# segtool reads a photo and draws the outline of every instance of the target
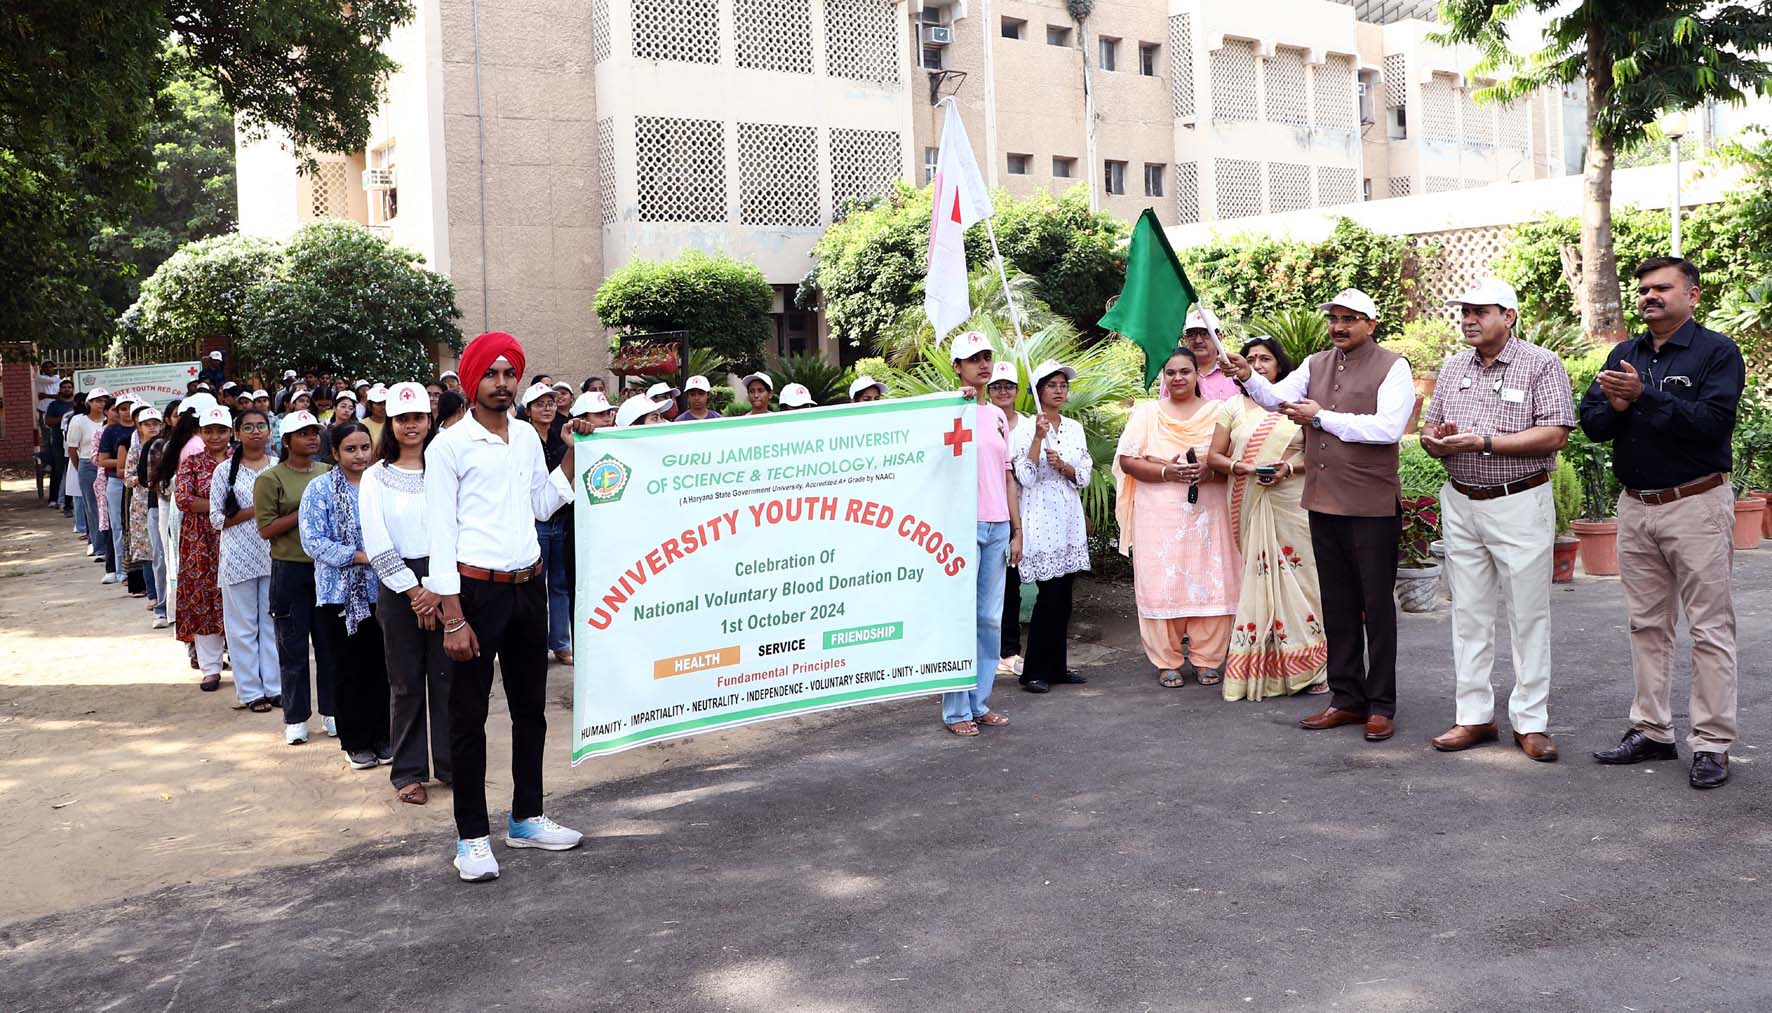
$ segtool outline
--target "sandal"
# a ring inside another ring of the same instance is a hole
[[[1327,680],[1311,684],[1306,690],[1307,695],[1322,695],[1330,692],[1330,688]]]
[[[1159,672],[1159,684],[1166,688],[1177,688],[1184,685],[1184,679],[1178,671],[1171,669],[1164,669]]]
[[[1223,665],[1213,668],[1197,669],[1197,683],[1202,686],[1212,686],[1220,684],[1223,678]]]
[[[416,805],[425,805],[428,801],[428,792],[423,783],[415,782],[397,789],[397,796],[401,802]]]
[[[254,713],[266,713],[273,710],[273,704],[269,698],[261,698],[248,704],[246,709]]]
[[[978,726],[973,720],[964,721],[946,724],[945,727],[956,736],[965,737],[977,736],[979,732]]]
[[[1000,727],[1009,724],[1009,719],[1000,713],[992,711],[985,714],[975,719],[976,724],[982,726]]]
[[[204,676],[199,685],[200,690],[204,692],[212,692],[217,691],[220,687],[222,677],[218,674],[212,674]]]

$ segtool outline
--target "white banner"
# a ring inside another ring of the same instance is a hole
[[[75,372],[75,388],[77,393],[84,393],[96,387],[102,387],[114,396],[129,392],[152,403],[163,410],[171,400],[184,398],[189,381],[196,379],[201,369],[200,362],[182,362],[99,369],[82,369]]]
[[[835,707],[969,688],[976,682],[976,407],[953,394],[945,394],[702,422],[602,430],[577,442],[575,672],[573,762],[685,735]]]

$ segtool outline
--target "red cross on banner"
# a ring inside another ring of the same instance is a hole
[[[974,439],[972,430],[965,428],[962,419],[955,418],[952,430],[943,434],[943,444],[952,447],[954,457],[960,457],[963,453],[964,445]]]

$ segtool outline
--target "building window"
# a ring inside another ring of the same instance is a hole
[[[939,147],[925,147],[923,155],[923,171],[925,184],[933,182],[937,170],[939,154]]]
[[[1007,154],[1007,172],[1012,175],[1027,175],[1029,171],[1030,156],[1026,154]]]
[[[1373,181],[1370,177],[1362,180],[1362,189],[1361,200],[1367,202],[1373,200]]]
[[[1121,195],[1125,194],[1125,181],[1127,162],[1109,160],[1104,162],[1104,189],[1107,194]]]
[[[1157,66],[1159,58],[1160,45],[1153,43],[1141,43],[1139,47],[1139,73],[1143,76],[1157,76]]]
[[[1057,178],[1071,178],[1075,175],[1077,159],[1072,157],[1055,156],[1052,161],[1052,177]]]
[[[371,224],[385,224],[394,220],[398,215],[397,175],[393,175],[395,185],[376,190],[371,194],[375,208],[375,212]],[[375,168],[386,170],[390,174],[395,174],[397,157],[395,142],[390,142],[374,154]]]
[[[1144,168],[1144,192],[1146,196],[1155,197],[1160,197],[1164,195],[1164,180],[1165,166],[1161,164],[1145,163]]]
[[[1046,41],[1049,46],[1066,47],[1070,46],[1070,29],[1066,27],[1047,25],[1046,30]]]
[[[1001,34],[1004,39],[1021,40],[1025,38],[1025,31],[1027,22],[1023,19],[1004,17],[1001,23]]]
[[[921,65],[923,69],[932,70],[942,70],[942,46],[921,46]]]
[[[1101,37],[1099,41],[1099,66],[1101,70],[1110,72],[1117,70],[1117,58],[1120,39]]]

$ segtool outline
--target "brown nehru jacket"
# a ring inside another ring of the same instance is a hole
[[[1346,442],[1321,429],[1306,429],[1306,472],[1301,504],[1309,511],[1340,516],[1383,517],[1397,515],[1400,494],[1398,445]],[[1369,340],[1348,354],[1334,348],[1316,354],[1309,359],[1308,397],[1329,411],[1376,415],[1379,388],[1399,356]]]

